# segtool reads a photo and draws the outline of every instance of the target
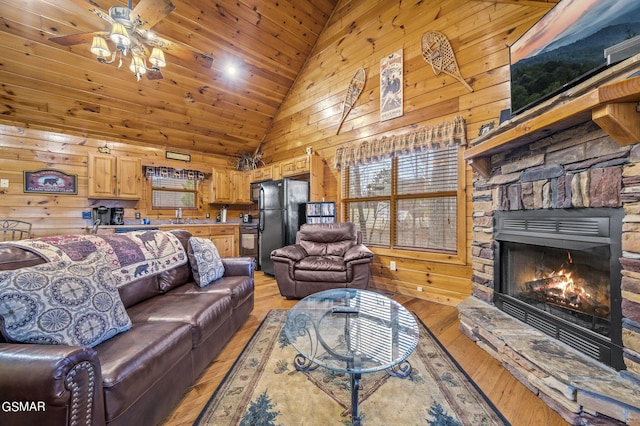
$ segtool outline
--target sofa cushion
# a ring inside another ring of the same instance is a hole
[[[186,297],[182,295],[173,295],[169,293],[164,295],[158,296],[130,308],[128,312],[134,324],[141,322],[150,322],[163,321],[188,323],[191,327],[192,337],[192,346],[197,347],[205,340],[231,316],[232,311],[230,295],[221,293],[215,294],[203,294]]]
[[[224,275],[224,266],[220,257],[217,249],[211,240],[204,238],[192,237],[189,239],[188,254],[189,260],[192,268],[194,279],[201,287],[207,285],[220,278]]]
[[[352,240],[347,240],[343,241],[330,243],[327,243],[326,255],[343,257],[349,248],[355,244]]]
[[[335,283],[340,284],[341,287],[347,283],[347,271],[330,271],[304,270],[296,269],[294,272],[294,278],[296,281],[317,283]]]
[[[335,282],[346,282],[346,265],[342,257],[336,256],[309,256],[296,263],[294,271],[294,279],[302,281]]]
[[[336,223],[308,224],[304,224],[300,227],[300,231],[296,234],[296,239],[326,243],[330,243],[349,240],[356,244],[357,242],[357,231],[354,224],[350,222],[338,222]]]
[[[303,224],[296,236],[296,240],[310,256],[322,256],[327,255],[340,256],[344,256],[345,252],[353,245],[357,243],[357,232],[354,224],[349,222],[342,222],[338,223],[308,224]]]
[[[309,256],[324,256],[328,255],[333,256],[344,256],[348,249],[354,245],[353,241],[349,240],[327,243],[316,242],[314,241],[301,240],[299,245],[306,251]]]
[[[253,295],[254,289],[254,282],[249,276],[225,276],[217,281],[215,285],[200,287],[194,283],[185,284],[169,292],[170,295],[183,295],[206,294],[222,294],[231,296],[232,307],[235,309],[241,305],[249,298]]]
[[[92,347],[131,327],[131,323],[119,295],[115,279],[101,253],[95,253],[81,261],[47,263],[26,268],[0,272],[0,317],[2,321],[2,333],[11,341],[27,343],[58,344]]]
[[[146,276],[132,282],[118,286],[119,293],[125,308],[129,308],[129,307],[160,294],[158,279],[160,274],[155,274],[153,275]],[[182,268],[181,267],[179,267],[173,269]]]
[[[130,407],[180,362],[189,362],[190,353],[192,346],[192,337],[189,325],[181,322],[149,322],[147,323],[134,323],[132,328],[128,331],[104,342],[95,348],[101,364],[107,421],[114,420]]]
[[[338,256],[309,256],[296,263],[295,267],[300,270],[319,271],[346,271],[346,265],[342,257]]]

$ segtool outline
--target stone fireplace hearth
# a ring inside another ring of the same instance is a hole
[[[461,330],[495,357],[516,377],[572,424],[640,424],[640,145],[621,146],[591,120],[581,124],[492,155],[488,177],[475,177],[473,190],[474,212],[474,240],[472,245],[473,267],[473,296],[459,305]],[[622,276],[619,280],[614,310],[621,313],[611,319],[618,328],[617,346],[622,343],[622,356],[615,369],[545,332],[542,327],[526,324],[496,307],[496,270],[501,267],[495,224],[496,213],[525,212],[549,213],[603,208],[623,211],[623,222],[615,237],[623,249],[618,266]]]

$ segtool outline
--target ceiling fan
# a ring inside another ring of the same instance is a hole
[[[90,51],[97,56],[98,61],[105,64],[111,64],[117,60],[118,67],[122,66],[122,60],[130,54],[131,60],[130,69],[139,81],[145,73],[148,79],[154,80],[163,78],[160,69],[167,65],[164,55],[165,51],[173,56],[186,61],[191,61],[205,68],[211,68],[213,63],[212,57],[191,50],[157,36],[149,30],[175,9],[175,5],[169,0],[141,0],[133,9],[132,0],[128,0],[128,6],[112,6],[107,13],[96,7],[92,0],[70,0],[74,3],[90,11],[108,23],[109,27],[107,31],[101,31],[49,38],[49,40],[64,46],[68,46],[86,43],[91,43]],[[116,46],[112,54],[107,41]],[[151,65],[147,66],[147,58]]]

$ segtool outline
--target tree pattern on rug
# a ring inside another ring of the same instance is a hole
[[[435,403],[430,407],[429,414],[434,418],[433,420],[425,419],[428,425],[433,426],[462,426],[461,423],[451,416],[444,412],[443,407],[439,403]]]
[[[273,403],[265,390],[255,401],[251,401],[247,410],[243,415],[239,426],[274,426],[278,425],[274,421],[280,413],[279,411],[272,411],[277,404]]]

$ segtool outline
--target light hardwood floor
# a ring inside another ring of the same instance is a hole
[[[401,303],[410,311],[414,312],[435,335],[468,374],[514,426],[525,425],[547,426],[568,425],[565,421],[516,379],[493,358],[460,332],[457,308],[400,295],[393,298]],[[164,426],[191,425],[195,420],[269,310],[274,309],[287,309],[294,305],[297,301],[284,299],[279,293],[274,279],[256,271],[255,306],[251,316],[197,381],[185,394],[181,402],[164,422]]]

